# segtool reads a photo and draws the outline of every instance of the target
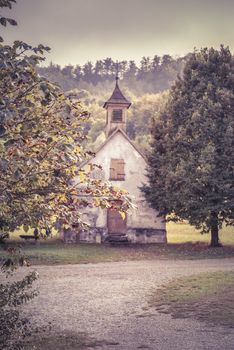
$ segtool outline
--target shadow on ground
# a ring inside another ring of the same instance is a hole
[[[221,272],[200,274],[187,277],[183,277],[175,279],[164,285],[152,293],[152,297],[148,305],[154,306],[159,313],[171,314],[172,318],[193,318],[199,321],[203,321],[218,326],[222,326],[230,328],[234,328],[234,311],[233,307],[234,293],[234,271],[225,272]]]
[[[102,348],[102,346],[109,346],[115,348],[113,347],[119,344],[115,342],[111,342],[104,340],[97,340],[88,336],[84,333],[62,332],[54,331],[47,334],[42,334],[32,335],[25,343],[25,350],[65,350],[63,349],[70,350],[78,350],[98,348]]]

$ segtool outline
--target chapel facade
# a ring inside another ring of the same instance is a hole
[[[87,242],[94,243],[125,241],[133,243],[167,243],[165,218],[158,216],[158,212],[149,207],[140,188],[147,180],[145,173],[147,165],[144,155],[140,152],[129,138],[126,132],[127,118],[127,114],[131,104],[121,92],[117,76],[114,90],[110,98],[105,102],[103,107],[106,109],[106,125],[105,129],[106,139],[104,143],[95,151],[95,157],[89,162],[96,164],[101,165],[102,169],[95,169],[94,177],[103,179],[108,181],[117,187],[127,190],[137,208],[129,211],[124,219],[121,216],[118,211],[112,209],[88,208],[83,214],[84,220],[89,223],[90,227],[89,231],[75,232],[71,232],[63,237],[65,241]]]

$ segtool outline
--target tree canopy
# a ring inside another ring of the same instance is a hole
[[[233,116],[234,86],[234,59],[229,49],[221,46],[220,50],[210,49],[203,49],[192,54],[185,67],[182,78],[179,78],[171,89],[169,99],[164,110],[155,124],[153,135],[152,149],[148,158],[149,164],[148,172],[149,184],[142,187],[147,199],[154,208],[159,210],[161,214],[168,215],[169,219],[175,220],[186,219],[189,223],[206,232],[211,231],[211,246],[219,246],[218,230],[224,224],[233,225],[234,221],[234,120]]]
[[[108,93],[112,87],[112,83],[115,78],[118,64],[119,75],[123,80],[121,85],[127,88],[137,96],[149,93],[158,93],[169,88],[175,80],[178,74],[180,74],[184,66],[187,56],[176,58],[166,54],[161,57],[155,55],[153,58],[149,57],[143,57],[138,65],[134,60],[124,60],[117,63],[110,57],[106,58],[102,60],[98,60],[94,63],[89,61],[83,65],[78,64],[74,66],[72,65],[67,65],[63,67],[51,62],[48,66],[38,68],[39,73],[53,82],[58,82],[62,88],[66,91],[76,88],[79,89],[84,89],[96,95],[103,91]]]
[[[79,101],[74,101],[72,97],[65,95],[59,87],[39,75],[36,68],[39,62],[44,59],[44,53],[50,49],[42,45],[33,47],[21,41],[15,41],[13,45],[0,44],[0,170],[1,174],[0,181],[0,229],[3,234],[24,224],[25,231],[29,227],[36,227],[42,230],[52,226],[58,221],[63,225],[82,225],[82,219],[79,210],[85,206],[90,205],[100,206],[104,208],[113,205],[111,199],[122,199],[120,209],[125,210],[129,207],[129,201],[125,192],[99,180],[92,179],[91,175],[94,165],[83,168],[84,162],[88,160],[92,154],[84,149],[83,144],[85,137],[84,124],[89,114],[84,108]],[[11,6],[11,1],[1,1],[0,7]],[[1,24],[5,25],[4,17],[1,17]]]

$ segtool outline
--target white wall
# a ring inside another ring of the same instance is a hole
[[[101,165],[103,169],[101,172],[101,178],[109,181],[110,162],[111,158],[123,159],[125,163],[125,181],[110,181],[113,185],[127,190],[134,199],[133,202],[138,206],[138,210],[134,210],[127,214],[127,226],[133,228],[144,228],[165,229],[165,221],[161,218],[157,217],[157,212],[149,207],[142,193],[139,188],[142,184],[147,182],[147,179],[145,175],[146,163],[142,155],[138,152],[121,132],[116,132],[110,139],[97,153],[95,158],[91,162]],[[97,219],[96,224],[97,227],[106,227],[106,211],[98,209],[92,209],[91,211]]]

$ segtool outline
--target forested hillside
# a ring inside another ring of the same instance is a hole
[[[43,67],[39,68],[39,73],[49,78],[51,81],[56,82],[66,91],[76,88],[80,89],[84,89],[96,95],[100,88],[105,90],[109,90],[110,83],[113,82],[117,69],[117,65],[120,76],[123,81],[122,86],[128,88],[134,95],[139,96],[146,93],[157,93],[165,90],[169,88],[175,79],[182,71],[187,57],[174,58],[167,54],[161,57],[156,55],[152,58],[143,56],[138,66],[134,60],[126,61],[114,62],[112,58],[106,58],[102,60],[98,60],[93,64],[90,60],[82,66],[78,64],[76,66],[68,65],[62,68],[58,65],[52,63],[47,67]]]
[[[105,122],[105,111],[102,107],[104,102],[109,98],[114,88],[116,72],[119,71],[121,89],[126,97],[132,102],[132,106],[129,110],[127,129],[128,134],[133,141],[144,151],[149,147],[149,140],[150,130],[153,121],[157,116],[158,111],[162,109],[166,99],[168,90],[178,75],[181,75],[188,56],[184,57],[174,58],[169,55],[165,55],[161,57],[156,55],[152,58],[143,56],[138,66],[134,60],[127,61],[115,62],[110,58],[99,60],[94,63],[88,62],[82,66],[78,64],[77,66],[68,65],[64,67],[51,63],[48,67],[40,67],[39,70],[40,75],[44,76],[51,81],[59,84],[67,93],[71,94],[81,100],[91,114],[90,120],[86,124],[86,130],[89,136],[89,146],[96,148],[105,138],[104,132]]]

